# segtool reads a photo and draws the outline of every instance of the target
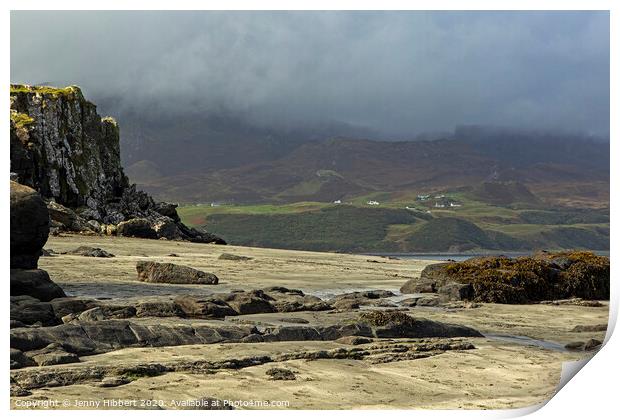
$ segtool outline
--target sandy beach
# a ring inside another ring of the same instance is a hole
[[[23,408],[25,401],[69,400],[71,408],[101,408],[105,401],[131,399],[161,409],[175,409],[178,402],[207,397],[232,401],[273,401],[269,406],[242,406],[236,408],[341,409],[452,408],[483,409],[524,407],[541,403],[552,396],[558,384],[562,363],[590,357],[592,352],[571,352],[564,349],[565,344],[594,338],[602,341],[606,331],[574,332],[576,326],[593,326],[607,323],[608,304],[597,307],[540,304],[522,305],[481,304],[450,307],[419,307],[402,309],[412,316],[473,327],[484,334],[485,338],[464,338],[460,340],[473,344],[473,349],[438,352],[429,357],[380,363],[369,360],[335,359],[308,360],[303,358],[263,363],[238,369],[221,368],[205,372],[187,370],[137,378],[120,386],[103,387],[99,381],[78,381],[72,384],[31,389],[32,395],[11,398],[12,408]],[[90,236],[64,235],[49,238],[45,248],[55,252],[38,263],[68,294],[120,302],[185,293],[206,294],[242,289],[246,290],[277,286],[296,288],[323,298],[346,292],[379,289],[396,292],[395,302],[411,296],[400,295],[398,288],[409,279],[417,277],[429,261],[324,253],[198,244],[172,241]],[[80,358],[80,363],[16,369],[27,373],[87,372],[95,367],[99,368],[153,364],[171,365],[182,362],[239,360],[243,358],[345,348],[375,348],[415,342],[407,339],[382,339],[356,346],[330,341],[295,341],[128,348]],[[140,259],[186,265],[215,274],[221,279],[219,285],[175,285],[137,282],[135,265]],[[222,321],[166,318],[164,324],[192,323],[271,326],[288,325],[281,312],[231,316]],[[310,325],[321,325],[339,322],[366,308],[351,311],[297,312],[291,315]],[[113,258],[93,258],[59,254],[80,245],[99,247],[117,255]],[[274,381],[265,372],[272,367],[286,368],[295,373],[296,380]],[[230,261],[217,259],[223,252],[250,257],[248,261]],[[78,406],[88,399],[90,406]]]

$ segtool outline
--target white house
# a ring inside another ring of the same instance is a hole
[[[371,200],[366,203],[369,205],[377,205],[381,204],[377,201]]]
[[[341,204],[342,203],[341,200],[336,200],[332,203],[337,204]]]

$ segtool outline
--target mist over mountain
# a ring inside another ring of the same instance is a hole
[[[17,83],[78,84],[98,105],[116,97],[115,107],[101,109],[114,115],[136,112],[161,121],[191,115],[214,116],[231,115],[253,125],[287,131],[303,127],[314,128],[335,122],[376,131],[382,137],[408,140],[423,132],[441,132],[463,124],[476,124],[574,131],[606,136],[609,132],[609,14],[605,12],[425,12],[339,12],[95,11],[12,11],[11,16],[11,81]],[[123,118],[121,126],[132,124]]]
[[[523,130],[478,126],[458,127],[452,132],[423,135],[409,141],[380,141],[361,129],[340,124],[285,130],[260,128],[231,117],[180,118],[176,121],[148,124],[133,116],[122,130],[122,157],[130,179],[144,189],[162,199],[184,202],[200,202],[219,201],[237,203],[316,201],[335,201],[374,192],[395,192],[452,189],[487,182],[523,182],[536,189],[550,190],[574,196],[567,188],[584,183],[597,185],[582,188],[594,197],[605,199],[609,181],[609,143],[589,136],[559,132]]]
[[[486,182],[521,182],[543,194],[561,193],[604,197],[609,175],[609,144],[599,140],[609,137],[609,14],[605,12],[300,12],[14,11],[11,15],[11,81],[18,82],[80,85],[102,114],[114,116],[120,125],[122,161],[131,179],[159,198],[188,202],[227,200],[241,203],[339,199],[372,192],[454,188]]]

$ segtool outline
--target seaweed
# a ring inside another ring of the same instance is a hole
[[[609,300],[610,269],[609,258],[584,251],[568,251],[556,253],[541,252],[530,257],[509,258],[504,256],[473,258],[462,262],[446,264],[442,269],[446,279],[452,282],[472,284],[474,291],[473,301],[503,303],[524,303],[536,301],[573,298]]]

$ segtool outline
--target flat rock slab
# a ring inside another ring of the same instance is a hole
[[[68,363],[72,357],[102,353],[129,347],[154,347],[231,342],[330,341],[349,336],[385,338],[467,337],[482,337],[478,331],[464,326],[443,323],[417,318],[412,318],[404,314],[393,313],[383,314],[379,313],[370,317],[360,317],[360,321],[312,327],[304,325],[299,325],[268,327],[260,331],[253,325],[238,325],[169,322],[163,324],[161,320],[147,320],[132,322],[124,320],[109,320],[78,322],[50,327],[28,328],[13,328],[10,332],[11,349],[22,351],[30,358],[41,355],[41,361],[34,359],[39,364]],[[15,366],[23,365],[19,353],[15,352]]]

